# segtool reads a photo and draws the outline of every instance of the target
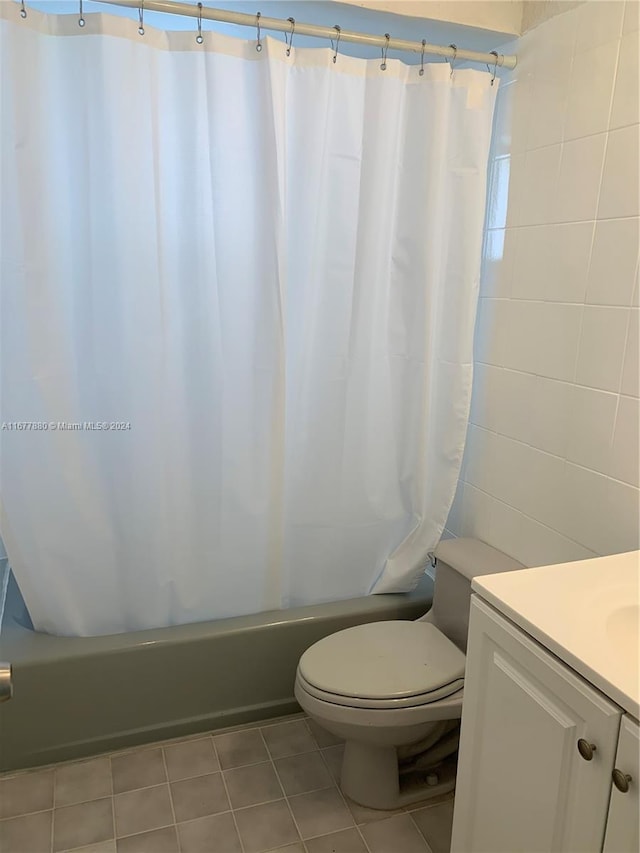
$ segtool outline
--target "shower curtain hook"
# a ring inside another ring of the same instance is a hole
[[[261,37],[260,20],[261,16],[261,12],[257,12],[256,17],[257,38],[256,49],[257,53],[262,51]]]
[[[452,43],[448,46],[455,52],[452,58],[448,60],[451,69],[450,73],[450,77],[453,77],[454,69],[454,64],[456,60],[458,49],[456,45]]]
[[[203,43],[202,28],[202,2],[198,2],[197,7],[198,5],[198,9],[197,24],[198,32],[196,38],[196,43],[201,44]]]
[[[492,87],[496,78],[498,61],[499,55],[495,50],[490,52],[495,58],[493,69],[493,74],[490,84]],[[486,66],[488,71],[491,71],[490,65],[488,63]]]
[[[419,76],[424,76],[424,58],[426,43],[426,39],[422,39],[421,64],[421,66],[419,72]]]
[[[84,27],[86,22],[83,16],[83,0],[79,0],[79,15],[78,24],[80,28]]]
[[[332,62],[335,64],[337,60],[338,51],[341,35],[341,27],[335,24],[333,28],[336,30],[337,37],[336,35],[336,42],[335,47],[333,43],[333,39],[329,39],[334,50],[334,56],[333,54]]]
[[[27,13],[24,0],[21,0],[21,6],[20,15],[24,20],[27,16]]]
[[[139,23],[138,32],[141,36],[144,35],[144,0],[140,0],[140,5],[138,10],[139,18]]]
[[[381,49],[382,57],[382,62],[380,66],[381,70],[385,71],[387,66],[386,63],[387,53],[389,45],[390,38],[390,34],[386,32],[385,36],[386,42],[385,46]]]
[[[295,31],[295,20],[292,16],[287,19],[290,24],[291,24],[291,28],[288,40],[286,31],[285,34],[285,43],[287,44],[286,55],[288,57],[290,56],[291,52],[293,36]]]

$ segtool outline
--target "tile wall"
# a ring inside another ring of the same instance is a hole
[[[518,68],[502,77],[497,102],[489,183],[487,224],[476,336],[474,389],[467,447],[459,487],[446,528],[454,535],[477,537],[530,565],[555,563],[638,548],[639,502],[638,258],[640,201],[639,178],[639,3],[589,1],[542,24],[502,50],[519,54]]]

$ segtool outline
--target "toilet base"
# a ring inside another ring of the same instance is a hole
[[[378,746],[351,740],[346,740],[341,777],[341,789],[353,801],[369,808],[384,810],[391,810],[447,793],[454,789],[456,764],[455,759],[447,759],[437,769],[438,781],[434,786],[420,780],[425,775],[409,774],[406,779],[399,775],[396,747]]]

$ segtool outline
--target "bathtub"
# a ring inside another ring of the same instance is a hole
[[[385,594],[160,629],[89,638],[63,638],[34,632],[14,581],[10,578],[0,638],[0,658],[13,664],[14,697],[0,706],[0,770],[11,770],[82,757],[129,746],[299,712],[293,693],[297,661],[304,650],[318,639],[348,626],[387,619],[413,619],[425,613],[432,603],[432,579],[426,574],[412,594]]]

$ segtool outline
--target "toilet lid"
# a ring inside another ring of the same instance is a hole
[[[317,642],[302,655],[299,664],[299,672],[308,683],[325,692],[343,696],[377,699],[392,699],[413,696],[433,691],[464,677],[465,655],[430,622],[387,621],[361,625],[337,632]]]

